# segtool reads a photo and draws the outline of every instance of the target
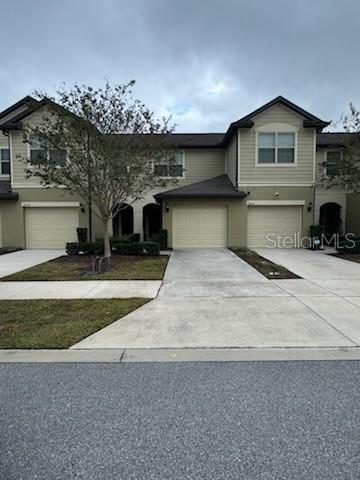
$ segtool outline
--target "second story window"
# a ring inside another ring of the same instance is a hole
[[[183,152],[175,152],[175,153],[160,159],[155,160],[154,165],[154,170],[155,174],[161,177],[176,178],[183,177],[184,167],[184,156]]]
[[[330,177],[334,177],[338,176],[341,172],[341,151],[329,150],[331,151],[327,151],[326,156],[326,161],[325,172],[326,176]]]
[[[285,133],[258,133],[258,158],[257,162],[259,165],[294,164],[295,162],[295,133],[283,132]]]
[[[47,161],[52,163],[56,166],[64,166],[66,162],[66,150],[50,150],[46,149],[36,137],[32,137],[30,141],[30,163],[35,165],[44,163]]]
[[[2,175],[10,175],[10,149],[7,147],[0,147],[0,160],[1,164],[0,173]]]

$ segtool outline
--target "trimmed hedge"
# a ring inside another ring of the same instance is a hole
[[[151,242],[156,242],[160,244],[160,248],[162,249],[166,249],[167,248],[168,240],[168,233],[166,229],[163,229],[158,232],[152,235],[150,239]]]
[[[158,256],[160,252],[160,245],[155,242],[135,242],[131,243],[121,242],[112,242],[112,253],[120,255],[135,255]],[[99,255],[103,254],[103,242],[100,241],[90,243],[68,242],[66,245],[66,253],[69,255]]]
[[[114,237],[111,241],[112,244],[123,243],[132,243],[139,242],[140,240],[140,234],[136,233],[132,233],[134,234],[130,234],[124,235],[120,237]]]
[[[103,242],[97,241],[95,242],[87,242],[83,243],[75,242],[68,242],[66,245],[66,253],[69,255],[78,255],[83,254],[81,255],[103,254]]]
[[[79,251],[80,247],[79,242],[67,242],[66,245],[66,251],[67,255],[79,255]]]
[[[160,245],[155,242],[143,242],[125,243],[120,242],[112,244],[112,250],[114,254],[123,255],[137,255],[154,256],[158,256],[160,253]]]

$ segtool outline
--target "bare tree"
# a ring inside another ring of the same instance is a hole
[[[343,129],[343,135],[340,139],[341,153],[340,157],[326,161],[321,164],[326,168],[326,173],[321,180],[322,184],[329,188],[336,186],[342,186],[349,191],[360,192],[360,113],[352,103],[350,103],[350,113],[341,117],[339,123]]]
[[[37,96],[41,101],[38,108],[45,106],[42,122],[38,125],[24,127],[25,141],[38,143],[40,152],[35,161],[33,158],[27,175],[40,177],[42,183],[49,186],[66,189],[70,192],[78,195],[87,203],[90,210],[99,217],[103,225],[104,243],[104,256],[111,257],[110,232],[113,217],[121,210],[141,197],[150,189],[165,184],[157,174],[153,164],[157,159],[173,155],[167,137],[174,129],[167,118],[155,119],[154,114],[142,102],[133,98],[132,91],[135,81],[126,84],[112,86],[107,82],[104,88],[93,88],[89,86],[76,84],[68,90],[64,88],[58,90],[56,98],[51,98],[44,93],[37,92]]]

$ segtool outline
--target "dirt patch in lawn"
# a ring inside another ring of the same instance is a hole
[[[108,325],[148,302],[150,300],[138,298],[124,299],[49,300],[0,300],[0,348],[7,349],[63,349],[67,348],[93,333]]]
[[[357,263],[360,263],[360,254],[344,253],[333,253],[335,254],[330,254],[328,255],[333,256],[339,258]]]
[[[254,268],[267,278],[271,280],[280,279],[297,279],[302,278],[292,272],[288,270],[284,267],[276,264],[265,258],[259,255],[252,250],[245,248],[230,248],[237,256],[245,261]]]
[[[108,271],[100,274],[91,274],[91,268],[94,256],[64,256],[11,275],[2,279],[2,281],[46,281],[99,280],[161,280],[164,275],[168,261],[168,256],[145,257],[139,256],[125,256],[115,255],[111,257],[111,265]]]

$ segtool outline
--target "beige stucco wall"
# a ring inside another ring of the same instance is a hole
[[[347,199],[346,222],[346,233],[354,233],[358,236],[360,236],[360,193],[352,193],[347,195]]]
[[[240,184],[254,183],[257,184],[313,184],[314,176],[315,129],[303,129],[303,122],[304,118],[284,106],[277,104],[260,114],[254,118],[254,127],[250,129],[240,129],[240,161],[239,178]],[[269,132],[276,131],[281,131],[281,125],[294,127],[297,132],[297,164],[292,166],[275,165],[267,166],[260,166],[256,165],[256,129],[269,124]]]
[[[17,201],[11,200],[0,200],[0,206],[2,226],[2,232],[3,246],[16,246],[25,248],[25,212],[26,208],[22,206],[22,202],[72,202],[77,201],[81,202],[80,198],[59,190],[39,188],[41,189],[32,188],[34,189],[18,189],[19,198]],[[79,226],[87,227],[87,208],[83,214],[79,207]]]

